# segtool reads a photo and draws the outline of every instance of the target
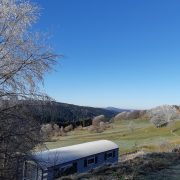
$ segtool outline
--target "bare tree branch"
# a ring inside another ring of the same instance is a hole
[[[56,58],[58,57],[47,44],[47,36],[41,33],[31,31],[31,27],[37,20],[39,16],[39,7],[25,0],[0,0],[0,178],[5,179],[15,179],[17,173],[18,159],[24,155],[30,150],[34,148],[38,143],[42,143],[42,139],[40,137],[40,123],[32,117],[23,101],[24,100],[30,104],[37,103],[41,103],[45,102],[49,99],[47,95],[40,92],[38,87],[39,83],[43,83],[43,78],[46,72],[50,72],[53,67],[56,63]]]

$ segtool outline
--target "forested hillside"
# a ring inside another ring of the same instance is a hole
[[[87,123],[91,123],[91,119],[96,116],[100,115],[104,115],[107,119],[108,120],[110,119],[117,114],[116,112],[100,108],[89,107],[83,106],[79,106],[71,104],[61,103],[57,102],[37,103],[33,103],[33,105],[27,101],[23,103],[23,107],[25,108],[26,107],[31,114],[42,123],[46,123],[53,122],[60,125],[66,125],[72,123],[72,124],[85,123],[84,125]]]

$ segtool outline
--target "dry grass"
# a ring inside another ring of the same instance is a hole
[[[58,180],[113,180],[133,180],[138,179],[147,180],[158,179],[156,180],[168,179],[179,180],[180,168],[180,154],[178,153],[152,153],[142,157],[138,157],[130,160],[119,163],[120,164],[110,166],[106,165],[102,167],[98,168],[95,169],[87,173],[81,174],[77,174],[67,177],[63,177]],[[174,173],[169,173],[172,172]]]

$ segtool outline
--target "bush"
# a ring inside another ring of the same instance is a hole
[[[41,132],[42,134],[45,139],[50,139],[48,138],[52,137],[53,133],[53,129],[52,124],[43,124],[41,127]]]
[[[97,116],[93,118],[92,123],[93,126],[99,127],[100,123],[100,122],[105,120],[105,116],[103,115],[99,115],[101,116]]]
[[[66,132],[69,132],[73,130],[73,125],[71,124],[67,126],[64,128],[65,133]]]

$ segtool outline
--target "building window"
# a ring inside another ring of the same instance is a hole
[[[96,154],[95,158],[95,162],[97,165],[98,161],[98,156]]]
[[[61,176],[65,176],[76,173],[77,171],[77,162],[73,162],[75,163],[71,163],[64,166],[60,167],[56,169],[54,169],[54,179],[61,177]]]
[[[88,158],[87,163],[89,165],[96,163],[95,162],[95,157],[91,157],[93,158]]]
[[[116,155],[116,151],[114,149],[113,153],[113,157],[117,156]]]
[[[84,167],[87,167],[87,159],[85,159],[84,162]]]
[[[93,157],[88,158],[84,160],[84,167],[88,167],[86,166],[91,165],[97,163],[98,159],[97,160],[97,156],[93,156]]]
[[[112,152],[108,152],[107,155],[107,159],[112,158],[113,157],[113,153]]]
[[[104,154],[104,158],[105,160],[109,159],[113,157],[115,157],[115,152],[113,151],[109,151],[111,152],[107,152]]]

